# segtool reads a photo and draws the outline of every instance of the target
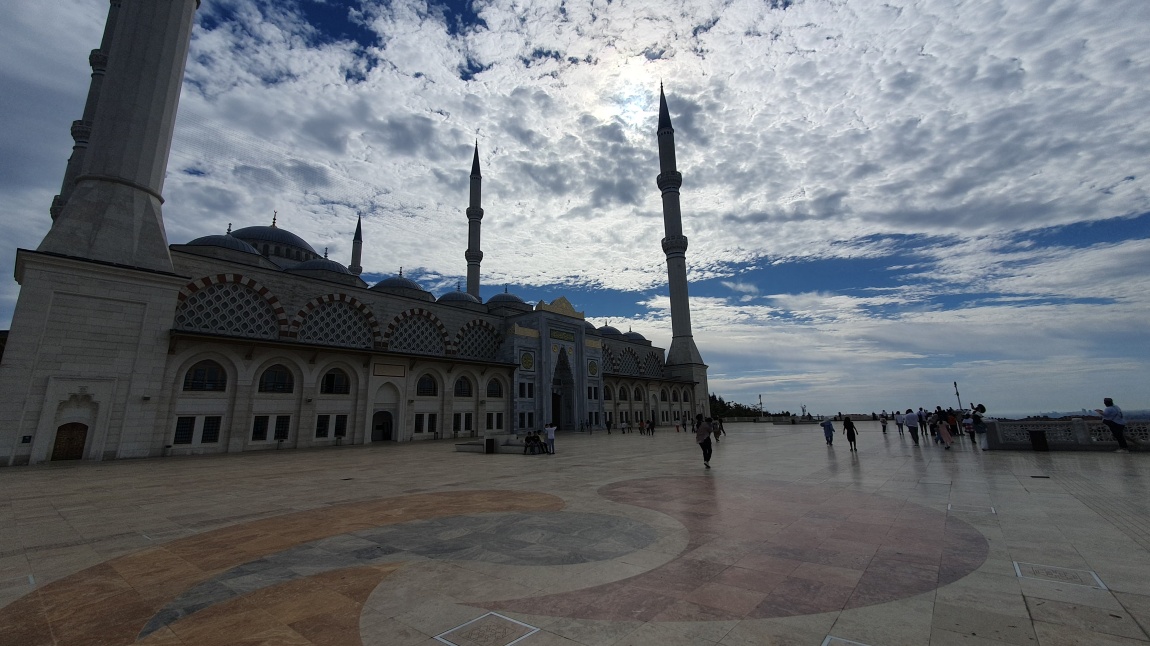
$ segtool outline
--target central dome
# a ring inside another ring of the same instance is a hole
[[[251,226],[233,231],[231,235],[247,242],[258,249],[261,247],[256,243],[263,242],[293,246],[309,252],[314,255],[319,256],[309,243],[290,231],[273,226]]]

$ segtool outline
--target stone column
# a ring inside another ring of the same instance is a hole
[[[161,211],[163,185],[194,16],[199,0],[124,0],[117,16],[105,75],[98,99],[87,151],[73,191],[38,250],[53,253],[166,272],[173,271]]]

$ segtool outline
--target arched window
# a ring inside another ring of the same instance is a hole
[[[186,373],[183,386],[183,391],[225,391],[227,379],[226,373],[222,366],[214,361],[205,360],[197,363]]]
[[[620,401],[626,401],[628,398],[628,389],[624,386],[620,386],[618,392],[618,397]]]
[[[350,394],[350,380],[347,374],[341,369],[336,368],[331,370],[325,374],[321,382],[321,394]]]
[[[683,396],[682,400],[685,404],[690,402],[690,394],[688,390],[684,390],[683,392]]]
[[[502,398],[503,394],[502,383],[495,379],[489,381],[487,388],[487,398]]]
[[[660,393],[660,401],[665,402],[669,401],[668,400],[668,393],[666,389],[662,389]]]
[[[465,377],[460,377],[455,381],[454,391],[454,395],[458,397],[472,397],[472,386],[470,380]]]
[[[417,396],[436,396],[438,393],[438,388],[437,383],[433,377],[429,375],[424,375],[418,380],[416,391]]]
[[[612,388],[608,386],[605,386],[603,391],[604,395],[604,400],[612,400]]]
[[[283,364],[278,364],[266,369],[260,378],[258,392],[283,393],[289,393],[293,392],[294,382],[292,374]]]
[[[679,392],[676,388],[671,391],[672,402],[679,402]]]
[[[639,388],[635,388],[634,393],[634,400],[637,401],[643,401],[643,395],[640,389]]]

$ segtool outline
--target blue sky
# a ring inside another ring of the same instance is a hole
[[[665,84],[678,144],[694,335],[710,369],[711,389],[729,400],[821,412],[951,404],[956,380],[963,396],[1001,414],[1092,408],[1109,395],[1128,408],[1150,408],[1150,325],[1150,55],[1143,44],[1150,6],[1145,0],[1078,1],[816,0],[731,0],[723,2],[534,1],[424,2],[361,0],[203,0],[197,20],[165,188],[165,219],[170,243],[272,220],[347,263],[357,215],[364,218],[366,280],[403,272],[439,295],[464,281],[467,191],[472,147],[478,140],[484,177],[483,296],[508,288],[527,300],[567,297],[596,323],[634,329],[665,348],[670,338],[655,126],[659,82]],[[0,198],[5,207],[0,265],[12,267],[16,247],[35,248],[50,224],[47,212],[71,148],[68,126],[82,111],[88,81],[87,54],[99,44],[107,0],[0,4]],[[19,286],[0,281],[0,328],[9,320]]]

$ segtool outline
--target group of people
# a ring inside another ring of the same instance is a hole
[[[915,446],[919,446],[920,428],[924,440],[928,437],[936,444],[942,445],[948,451],[955,441],[955,437],[960,437],[964,433],[968,435],[972,443],[984,450],[988,449],[986,437],[986,426],[983,420],[986,410],[985,406],[971,404],[970,409],[958,411],[952,408],[944,410],[940,405],[933,411],[928,411],[920,407],[917,412],[909,407],[905,413],[897,411],[890,415],[884,410],[879,416],[880,426],[883,434],[887,433],[888,423],[892,418],[900,436],[904,436],[904,430],[909,433]],[[857,427],[848,415],[842,418],[842,433],[846,435],[851,451],[857,451],[856,443],[858,431]],[[827,445],[832,447],[836,431],[833,422],[828,419],[821,423]]]
[[[655,424],[652,419],[647,421],[639,421],[635,423],[640,434],[653,435],[655,428]],[[629,432],[633,432],[635,429],[630,422],[622,421],[618,429],[621,433],[625,434]],[[607,421],[606,426],[607,434],[611,434],[613,426],[611,421]]]
[[[555,450],[554,446],[556,427],[555,423],[550,423],[544,426],[542,438],[538,431],[532,431],[527,434],[524,439],[524,454],[554,454]]]

